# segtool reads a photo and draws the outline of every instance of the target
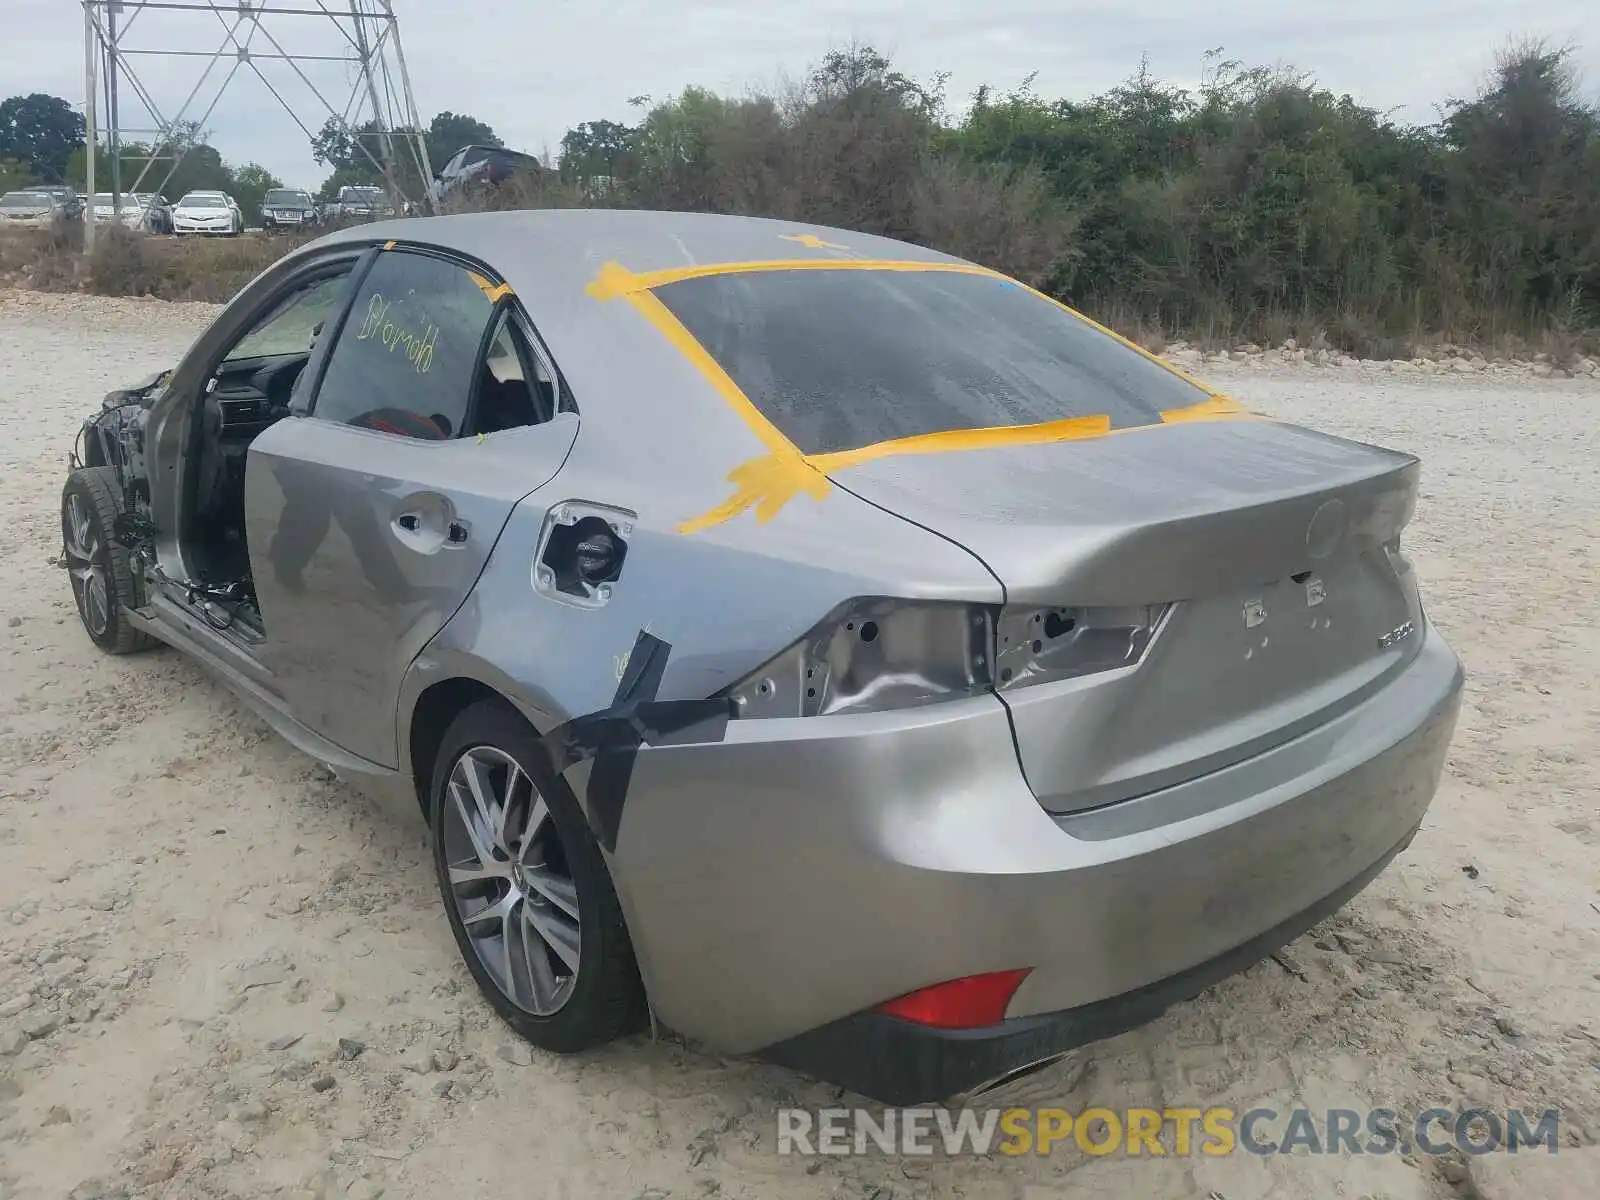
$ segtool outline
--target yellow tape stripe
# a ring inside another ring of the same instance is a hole
[[[627,301],[704,375],[723,398],[772,452],[800,458],[803,454],[754,404],[726,371],[658,297],[647,291],[626,293]]]
[[[613,262],[605,265],[586,290],[592,297],[604,301],[686,280],[737,274],[813,270],[867,270],[883,272],[941,272],[987,276],[1012,282],[1009,277],[990,269],[967,263],[934,261],[847,259],[780,259],[704,264],[634,273]]]
[[[878,442],[856,449],[806,456],[806,461],[816,469],[825,473],[886,457],[971,450],[1020,445],[1042,444],[1103,436],[1111,431],[1110,417],[1104,414],[1025,425],[944,431]]]
[[[475,272],[468,272],[470,279],[486,296],[491,303],[495,303],[502,297],[514,294],[510,284],[504,283],[497,285],[493,284],[485,277]]]
[[[886,457],[1085,440],[1172,424],[1224,419],[1258,419],[1238,403],[1119,334],[1051,296],[992,269],[964,263],[842,259],[733,262],[633,273],[614,261],[606,263],[585,290],[599,302],[623,297],[699,370],[767,448],[769,453],[735,467],[726,477],[736,490],[727,501],[677,527],[680,534],[694,533],[732,519],[753,508],[758,522],[769,522],[791,500],[802,493],[821,501],[831,489],[830,472]],[[937,271],[986,276],[1012,283],[1059,308],[1200,389],[1208,398],[1185,408],[1162,411],[1160,424],[1112,429],[1109,415],[1102,414],[1027,425],[944,431],[889,440],[849,450],[807,456],[767,418],[709,352],[653,292],[655,288],[686,279],[787,270]]]
[[[395,240],[389,240],[382,246],[382,250],[387,251],[392,250],[396,247],[397,243]]]

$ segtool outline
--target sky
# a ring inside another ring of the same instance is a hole
[[[736,95],[802,75],[829,51],[855,43],[873,45],[906,74],[924,81],[947,71],[950,107],[963,110],[980,83],[1006,92],[1032,74],[1037,95],[1082,98],[1112,87],[1136,71],[1143,55],[1156,76],[1187,88],[1198,85],[1208,49],[1251,65],[1292,65],[1328,87],[1416,122],[1435,120],[1439,101],[1475,92],[1505,41],[1531,36],[1573,46],[1590,95],[1600,89],[1600,1],[1581,0],[1333,0],[1322,5],[1285,5],[1275,0],[1144,0],[924,0],[908,5],[891,0],[588,0],[393,0],[400,41],[423,122],[440,110],[468,113],[489,123],[506,143],[534,153],[555,152],[565,131],[582,120],[635,120],[632,97],[664,99],[693,84]],[[342,61],[291,63],[257,57],[218,88],[237,57],[222,62],[203,80],[209,53],[238,39],[255,51],[344,57],[353,44],[330,17],[269,14],[230,33],[238,5],[216,0],[217,10],[124,12],[123,46],[130,54],[135,78],[122,86],[122,127],[155,125],[136,93],[142,89],[165,119],[173,119],[193,92],[186,116],[199,119],[229,163],[260,162],[291,185],[315,187],[327,171],[313,160],[302,125],[315,131],[332,110],[370,116],[370,100],[349,108],[359,73]],[[81,106],[85,93],[84,19],[75,0],[0,0],[6,34],[0,44],[0,97],[43,90]],[[350,0],[264,0],[268,7],[347,10]]]

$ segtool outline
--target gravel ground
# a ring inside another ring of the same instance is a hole
[[[578,1060],[544,1057],[512,1042],[471,987],[441,915],[419,827],[373,811],[284,744],[199,669],[169,650],[117,660],[97,653],[81,630],[55,556],[63,459],[79,421],[109,388],[171,363],[214,309],[147,302],[19,295],[0,297],[0,547],[8,584],[0,604],[0,1197],[218,1196],[484,1196],[508,1189],[548,1197],[1055,1197],[1450,1197],[1463,1173],[1458,1162],[1380,1157],[1089,1158],[1073,1150],[1020,1159],[779,1158],[773,1151],[776,1107],[831,1104],[835,1091],[784,1071],[643,1037]],[[1005,1101],[1104,1106],[1562,1106],[1569,1145],[1600,1140],[1600,707],[1595,540],[1600,524],[1600,382],[1514,376],[1441,378],[1290,365],[1206,370],[1253,407],[1422,455],[1424,491],[1408,542],[1423,578],[1430,613],[1468,663],[1469,693],[1443,788],[1415,845],[1351,906],[1289,950],[1161,1019],[1009,1088]]]

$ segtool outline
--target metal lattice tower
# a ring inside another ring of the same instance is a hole
[[[423,200],[433,208],[432,168],[402,49],[393,0],[80,0],[85,17],[86,119],[89,146],[106,144],[115,206],[124,192],[161,191],[191,148],[188,131],[202,128],[239,72],[252,72],[310,141],[329,117],[347,132],[372,121],[377,137],[353,139],[386,182],[393,200],[408,200],[399,182],[396,154],[410,155],[422,184]],[[194,26],[211,26],[221,37],[211,51],[129,41],[142,32],[139,19],[152,10],[161,12],[170,29],[177,14]],[[204,64],[182,102],[168,111],[159,105],[134,64],[153,60],[166,63],[170,77],[181,63]],[[287,24],[321,25],[326,53],[291,53],[276,33]],[[342,63],[353,82],[343,98],[325,82],[320,89],[306,71],[310,63]],[[131,183],[121,178],[121,145],[135,139],[151,143],[151,151]],[[296,80],[314,101],[297,106],[286,97],[284,85]],[[135,125],[125,124],[129,95],[146,114]],[[95,194],[95,153],[88,157],[86,191]],[[91,238],[93,202],[86,213]]]

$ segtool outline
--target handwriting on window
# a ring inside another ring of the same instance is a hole
[[[438,332],[438,325],[424,318],[418,328],[411,328],[391,316],[392,302],[381,293],[374,292],[370,297],[363,322],[356,335],[357,341],[377,341],[390,353],[401,353],[419,374],[425,374],[431,369]]]

